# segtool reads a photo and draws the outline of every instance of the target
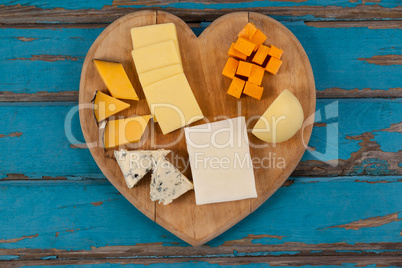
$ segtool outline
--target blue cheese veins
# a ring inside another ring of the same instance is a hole
[[[124,149],[119,150],[121,151],[115,151],[114,154],[117,161],[119,165],[125,179],[126,183],[129,188],[133,188],[147,173],[153,170],[156,165],[156,160],[167,155],[171,150],[158,150],[128,151]]]
[[[150,196],[152,201],[157,201],[166,205],[171,203],[172,201],[193,188],[193,184],[173,165],[162,156],[157,160],[157,163],[152,174],[150,189]]]

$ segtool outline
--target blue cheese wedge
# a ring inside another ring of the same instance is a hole
[[[156,160],[167,155],[171,150],[148,150],[128,151],[124,149],[119,150],[121,151],[115,151],[114,154],[117,161],[120,167],[128,187],[132,188],[149,172],[153,170],[156,165]]]
[[[166,205],[170,204],[172,201],[193,188],[193,184],[173,165],[163,156],[158,159],[152,174],[150,190],[150,196],[152,201],[157,201]]]

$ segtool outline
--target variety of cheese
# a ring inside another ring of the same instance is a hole
[[[128,151],[124,149],[119,150],[121,151],[114,151],[115,158],[122,172],[126,182],[128,188],[132,188],[149,172],[153,170],[156,165],[156,161],[161,157],[163,157],[170,153],[170,150],[146,150]]]
[[[164,41],[173,40],[177,53],[180,58],[180,51],[179,46],[176,29],[175,25],[172,23],[165,23],[163,24],[159,24],[137,27],[131,29],[131,34],[133,45],[134,50],[154,44],[160,43]]]
[[[299,101],[289,90],[284,90],[274,101],[271,105],[256,123],[252,131],[252,132],[257,138],[270,143],[279,143],[287,140],[294,136],[301,127],[303,123],[304,117],[303,110]]]
[[[112,148],[129,143],[138,142],[141,138],[144,132],[151,117],[150,114],[146,116],[140,116],[108,121],[105,128],[103,137],[104,145],[106,149]]]
[[[99,122],[113,115],[130,107],[130,105],[124,102],[114,98],[100,91],[97,91],[94,100],[94,113],[97,120]]]
[[[244,117],[239,117],[231,119],[185,128],[185,134],[187,146],[193,178],[196,201],[198,205],[220,202],[223,202],[257,197],[252,163],[249,149],[249,145],[246,126]]]
[[[158,119],[158,123],[163,133],[166,134],[184,126],[192,123],[203,118],[202,112],[194,96],[190,86],[184,74],[182,73],[160,81],[143,88],[147,100],[151,108],[151,112]]]
[[[114,98],[123,99],[135,100],[139,100],[139,99],[125,71],[121,63],[105,61],[101,60],[94,59],[93,61],[98,72],[109,91]]]
[[[193,188],[193,184],[173,165],[162,156],[157,160],[156,166],[154,168],[151,179],[150,192],[150,196],[152,201],[158,201],[158,203],[162,203],[165,205],[169,204],[175,199],[182,195]]]
[[[171,151],[167,150],[148,150],[128,151],[124,149],[113,152],[129,188],[133,188],[146,174],[152,171],[150,190],[150,199],[166,205],[194,187],[197,205],[238,200],[257,197],[252,162],[249,150],[247,131],[244,116],[231,119],[185,128],[185,134],[193,177],[194,185],[173,165],[164,157]],[[144,93],[153,115],[158,118],[162,133],[166,134],[203,118],[202,112],[195,98],[183,71],[176,29],[174,23],[168,23],[132,28],[131,33],[134,48],[132,55]],[[267,37],[253,24],[249,22],[240,33],[237,41],[231,45],[228,53],[230,57],[221,74],[233,79],[227,93],[237,98],[243,93],[260,100],[263,92],[261,84],[265,71],[276,74],[282,63],[281,58],[283,51],[275,46],[262,46]],[[284,90],[255,124],[252,133],[265,142],[278,143],[289,139],[302,127],[304,116],[300,102],[290,91]],[[138,100],[137,95],[120,63],[97,60],[93,60],[100,75],[113,97],[98,91],[94,100],[94,112],[98,123],[131,106],[115,98]],[[104,144],[105,148],[112,148],[132,142],[138,142],[143,135],[151,116],[147,115],[102,122]],[[256,64],[244,61],[255,51],[252,61]],[[259,66],[263,64],[268,56],[270,56],[265,69]],[[236,75],[248,80],[239,79]]]

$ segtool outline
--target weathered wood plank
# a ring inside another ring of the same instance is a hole
[[[198,257],[185,259],[181,258],[170,258],[166,259],[150,258],[145,259],[139,258],[109,259],[94,259],[72,260],[55,260],[51,259],[27,261],[10,261],[0,262],[4,268],[22,267],[29,267],[33,266],[37,268],[42,267],[44,268],[50,265],[57,265],[57,267],[69,267],[72,265],[79,268],[88,267],[127,267],[176,267],[180,268],[187,267],[219,267],[226,268],[241,265],[241,267],[270,267],[274,266],[301,267],[310,267],[315,266],[325,268],[335,267],[339,266],[346,267],[400,267],[402,264],[402,256],[337,256],[280,256],[238,257],[234,258],[230,257],[207,258],[203,257]]]
[[[398,29],[371,29],[366,27],[365,22],[354,23],[355,27],[336,28],[339,22],[306,24],[299,22],[289,22],[285,25],[296,35],[304,47],[310,59],[315,76],[318,98],[402,97],[402,87],[398,73],[402,73],[402,66],[400,62],[402,31]],[[78,87],[83,60],[89,47],[103,29],[104,25],[100,25],[96,28],[89,28],[22,29],[0,29],[0,44],[5,52],[0,57],[0,64],[3,70],[0,74],[0,84],[3,92],[0,96],[0,101],[18,101],[22,100],[37,101],[56,101],[61,100],[70,101],[74,99],[74,92],[70,95],[66,91],[77,91]],[[201,27],[192,28],[199,34],[207,24],[203,23]],[[32,97],[16,94],[36,93]],[[395,22],[402,26],[402,21]]]
[[[337,19],[341,20],[354,19],[400,19],[402,8],[394,1],[383,1],[375,4],[368,2],[340,2],[311,0],[269,1],[249,1],[245,2],[231,1],[214,1],[206,2],[196,1],[192,2],[174,1],[131,1],[122,1],[95,2],[91,1],[87,4],[78,3],[74,1],[63,1],[63,3],[53,3],[39,1],[33,5],[29,2],[17,5],[12,0],[0,8],[0,24],[39,23],[107,23],[129,13],[140,10],[149,9],[166,11],[178,16],[187,22],[211,21],[229,12],[242,11],[258,12],[284,20],[290,20],[294,19],[305,20]]]
[[[297,176],[387,175],[402,175],[401,161],[402,157],[401,145],[402,99],[352,99],[335,101],[327,100],[318,100],[317,105],[316,122],[309,145],[311,152],[306,152],[293,174]],[[0,114],[5,115],[0,122],[1,133],[0,138],[0,159],[6,159],[0,162],[0,178],[24,178],[23,176],[48,179],[52,177],[72,178],[76,176],[94,178],[102,177],[88,150],[79,145],[84,141],[80,127],[78,113],[73,114],[71,124],[71,132],[66,134],[64,128],[66,117],[75,104],[66,102],[64,103],[20,103],[0,105]],[[33,158],[40,161],[31,161]],[[71,143],[67,138],[71,138]]]
[[[13,203],[11,208],[0,210],[0,217],[4,219],[0,233],[0,256],[17,256],[19,260],[27,261],[49,259],[67,260],[71,263],[92,263],[90,259],[117,261],[126,259],[149,265],[148,259],[159,259],[162,263],[173,257],[180,262],[201,258],[208,263],[227,262],[232,264],[242,259],[232,259],[238,257],[250,257],[246,260],[251,263],[260,263],[252,258],[259,257],[266,261],[281,261],[306,260],[299,265],[316,261],[325,256],[328,264],[337,264],[336,259],[365,261],[370,260],[376,264],[399,260],[402,249],[402,205],[399,201],[402,184],[399,177],[388,177],[385,183],[381,177],[350,177],[313,179],[304,177],[291,179],[292,183],[282,188],[255,212],[226,232],[203,246],[195,248],[189,246],[150,220],[139,212],[106,181],[16,181],[0,181],[0,189],[2,196],[0,202],[1,208]],[[14,202],[17,195],[19,202]]]

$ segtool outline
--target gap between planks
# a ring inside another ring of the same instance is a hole
[[[275,7],[271,6],[246,8],[200,9],[192,9],[174,8],[168,7],[164,8],[160,7],[143,7],[137,8],[134,1],[133,7],[105,6],[101,9],[92,9],[68,10],[63,8],[51,9],[45,9],[33,6],[23,6],[19,5],[9,6],[2,6],[0,10],[0,24],[7,25],[31,23],[109,23],[126,14],[142,10],[161,10],[172,13],[187,22],[208,21],[212,21],[225,14],[240,11],[257,12],[265,15],[278,16],[291,17],[302,17],[313,17],[318,19],[341,20],[401,19],[402,6],[388,8],[377,5],[358,5],[354,7],[324,6],[311,6]]]
[[[26,260],[0,261],[0,265],[4,268],[46,265],[74,265],[117,264],[140,264],[144,265],[157,264],[185,264],[192,266],[198,262],[203,263],[206,267],[208,264],[229,265],[267,264],[270,266],[298,266],[309,265],[313,266],[322,265],[338,265],[353,264],[353,267],[373,265],[377,267],[394,266],[399,268],[402,264],[402,256],[397,253],[391,254],[359,254],[347,253],[330,256],[319,254],[312,256],[295,255],[269,256],[250,256],[228,257],[157,257],[139,258],[135,256],[110,258],[110,257],[101,258],[67,259],[58,259],[57,255],[52,255],[49,259],[37,260]]]
[[[402,88],[393,88],[388,90],[364,89],[361,90],[357,89],[349,89],[332,88],[321,91],[316,90],[316,99],[348,99],[371,98],[402,98]],[[19,93],[4,91],[0,93],[0,102],[69,102],[78,102],[78,91],[45,92],[29,93]]]

